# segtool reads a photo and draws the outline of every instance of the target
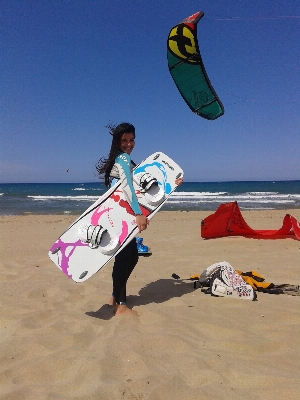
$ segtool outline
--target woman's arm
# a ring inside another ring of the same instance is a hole
[[[132,181],[131,164],[131,160],[129,155],[125,153],[122,153],[116,157],[116,165],[118,169],[121,182],[122,189],[124,193],[127,200],[136,216],[136,222],[140,232],[146,229],[149,222],[146,216],[143,215],[140,207],[138,203],[137,197],[134,189]]]

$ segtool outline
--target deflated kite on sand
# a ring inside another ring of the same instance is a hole
[[[243,236],[248,238],[261,239],[278,239],[291,238],[296,240],[300,240],[300,223],[295,218],[288,214],[284,216],[282,227],[277,230],[254,230],[247,224],[242,215],[237,202],[228,202],[230,203],[221,204],[215,212],[204,219],[201,223],[201,237],[205,239],[225,237],[228,236]]]

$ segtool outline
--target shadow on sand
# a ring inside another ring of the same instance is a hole
[[[151,303],[155,303],[157,304],[165,302],[173,298],[180,297],[195,290],[192,282],[186,282],[182,280],[166,279],[160,279],[150,283],[140,289],[138,295],[131,295],[127,296],[127,303],[130,307],[137,306],[146,305]],[[107,320],[111,319],[113,316],[113,307],[105,303],[99,310],[86,312],[85,314],[91,317]]]

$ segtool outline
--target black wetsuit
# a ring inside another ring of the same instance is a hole
[[[136,241],[136,239],[134,238],[116,255],[112,273],[113,285],[113,294],[115,301],[119,304],[126,304],[126,284],[129,277],[134,268],[138,261],[138,251]]]

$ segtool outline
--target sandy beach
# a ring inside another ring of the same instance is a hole
[[[300,296],[258,293],[258,301],[211,297],[194,288],[192,282],[174,280],[171,276],[173,272],[184,278],[200,272],[217,261],[228,261],[233,267],[244,271],[257,270],[270,282],[300,284],[300,242],[292,239],[274,240],[258,240],[239,237],[204,240],[200,237],[200,222],[212,212],[159,212],[151,222],[148,230],[140,234],[153,253],[151,257],[141,257],[128,283],[128,305],[138,312],[139,317],[113,317],[112,308],[106,304],[110,297],[112,261],[89,280],[80,284],[69,279],[48,259],[48,250],[53,243],[75,219],[75,216],[45,215],[7,216],[0,217],[1,251],[0,263],[1,277],[1,331],[0,400],[58,399],[143,400],[245,399],[249,400],[298,399],[300,388]],[[300,210],[241,211],[247,222],[253,229],[280,229],[285,213],[289,213],[300,222]]]

